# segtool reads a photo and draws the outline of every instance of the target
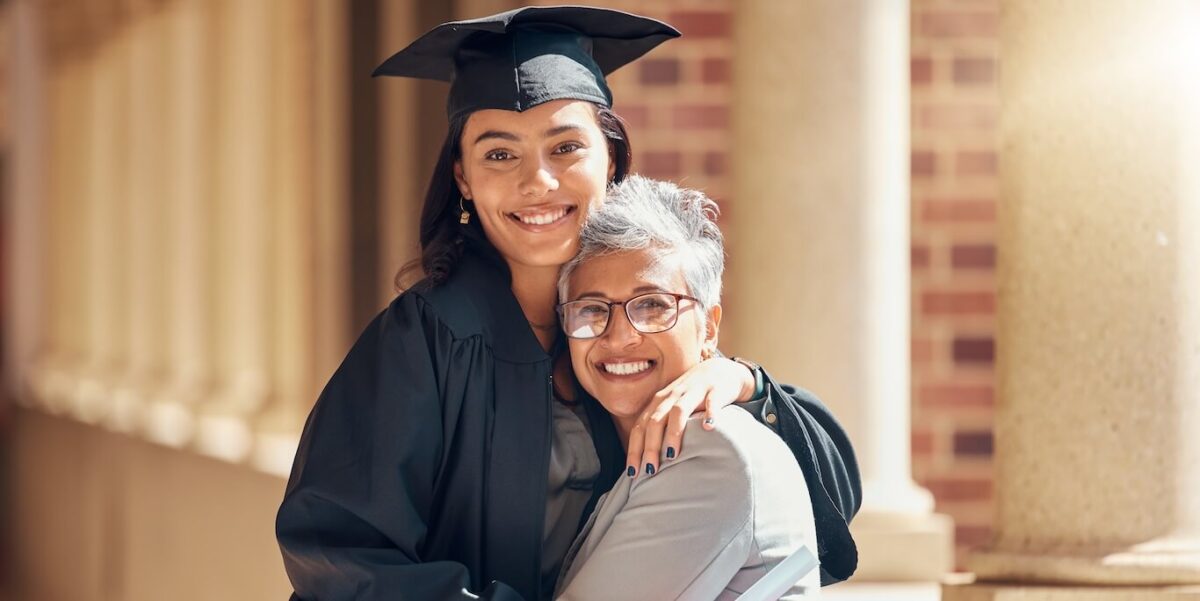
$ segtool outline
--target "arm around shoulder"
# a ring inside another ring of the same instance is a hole
[[[812,393],[799,387],[778,383],[764,370],[765,398],[759,418],[772,424],[773,428],[790,448],[804,474],[812,506],[817,534],[823,586],[844,580],[853,574],[857,565],[857,548],[847,526],[860,507],[862,498],[861,480],[854,450],[848,436],[831,411]]]

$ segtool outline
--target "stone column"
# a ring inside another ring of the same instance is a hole
[[[864,483],[864,506],[852,526],[861,554],[857,580],[935,580],[952,567],[952,530],[948,518],[932,513],[932,496],[911,479],[910,446],[908,115],[908,3],[900,0],[854,1],[819,0],[793,3],[746,2],[737,4],[735,42],[733,201],[726,211],[731,254],[729,272],[731,349],[760,361],[779,378],[814,390],[836,413],[854,441]]]
[[[273,119],[273,17],[270,3],[262,1],[223,0],[216,9],[220,11],[219,71],[222,75],[218,105],[216,221],[217,320],[218,391],[203,408],[198,424],[197,449],[206,454],[230,461],[241,461],[250,457],[254,441],[252,417],[265,406],[270,390],[270,377],[268,328],[272,303],[269,264],[272,147],[269,143]]]
[[[128,147],[110,150],[126,154],[125,175],[128,184],[125,211],[117,216],[128,228],[128,237],[122,241],[123,261],[129,275],[124,303],[128,316],[126,323],[129,348],[125,369],[112,393],[105,425],[119,432],[133,432],[142,428],[147,404],[160,393],[165,369],[166,329],[165,209],[168,205],[165,173],[168,165],[164,149],[166,78],[166,44],[163,11],[141,0],[131,1],[128,23],[123,35],[127,40],[128,82]]]
[[[127,269],[122,251],[127,241],[128,163],[127,152],[129,136],[128,86],[129,76],[128,44],[117,13],[107,6],[96,14],[93,25],[100,40],[88,69],[91,80],[90,110],[87,135],[87,200],[83,220],[86,225],[86,275],[82,283],[89,296],[81,308],[86,314],[87,361],[81,372],[74,396],[73,414],[87,423],[98,423],[107,417],[111,407],[112,391],[128,358],[128,324]]]
[[[395,277],[403,265],[420,256],[419,235],[419,218],[429,174],[419,172],[421,152],[436,153],[437,148],[422,148],[418,89],[418,82],[410,78],[383,77],[374,82],[380,93],[379,162],[387,167],[380,170],[380,252],[379,263],[380,303],[386,303],[396,296]],[[386,2],[380,5],[379,56],[386,57],[404,47],[422,33],[419,23],[420,12],[415,2]]]
[[[169,341],[167,354],[171,370],[164,391],[154,400],[147,413],[146,434],[152,441],[178,448],[191,442],[195,428],[195,413],[201,401],[213,392],[213,304],[212,231],[215,171],[213,167],[216,88],[215,63],[212,50],[215,45],[214,11],[206,0],[177,0],[168,13],[169,46],[165,54],[170,65],[166,136],[168,185],[166,191],[168,246],[165,254],[170,265],[166,290],[168,320],[165,329]]]
[[[57,29],[45,23],[24,22],[22,26],[32,28],[23,35],[34,33],[47,35],[42,47],[47,53],[47,74],[44,92],[46,119],[29,123],[26,127],[36,127],[46,134],[47,143],[38,157],[25,157],[27,161],[45,161],[49,168],[39,174],[47,177],[38,183],[45,194],[45,198],[17,199],[45,207],[45,229],[48,234],[45,249],[45,322],[28,324],[39,327],[45,333],[36,367],[30,382],[34,394],[31,400],[53,413],[68,411],[80,366],[86,354],[86,339],[81,335],[80,308],[71,298],[78,293],[78,279],[82,272],[78,263],[83,259],[80,221],[70,217],[87,207],[79,173],[86,160],[77,136],[80,128],[86,127],[86,101],[90,87],[86,62],[70,52],[70,47],[63,39],[62,24]],[[34,7],[15,7],[14,13],[30,20]]]
[[[61,46],[54,71],[56,97],[53,104],[56,114],[53,126],[55,130],[52,170],[53,187],[56,191],[52,223],[51,250],[52,263],[50,267],[56,278],[48,316],[48,328],[53,334],[53,351],[66,362],[62,365],[72,380],[77,382],[79,366],[86,355],[87,344],[85,311],[79,299],[87,294],[78,287],[85,274],[83,266],[86,256],[84,240],[85,224],[75,216],[85,212],[89,203],[86,170],[88,155],[86,132],[88,125],[87,99],[92,88],[89,76],[90,65],[84,57],[86,50],[80,47],[80,40]],[[56,395],[54,410],[62,409],[66,397]]]
[[[313,265],[314,355],[315,367],[313,377],[314,389],[324,384],[344,358],[351,342],[349,318],[349,299],[350,283],[348,226],[349,164],[349,77],[354,76],[345,69],[349,52],[348,27],[348,5],[340,0],[316,0],[314,9],[316,14],[313,44],[316,52],[313,68],[316,85],[314,92],[314,115],[315,157],[314,178],[316,222],[313,243],[317,249]]]
[[[303,424],[316,391],[312,378],[314,365],[314,332],[312,327],[314,280],[311,268],[316,255],[313,239],[315,225],[313,108],[316,83],[312,68],[316,52],[312,44],[315,12],[312,0],[274,0],[273,5],[273,27],[275,44],[274,79],[279,101],[274,109],[271,161],[267,164],[272,181],[274,239],[273,243],[271,285],[279,299],[272,312],[272,403],[258,422],[254,462],[261,470],[285,477],[289,474]]]
[[[45,56],[40,3],[33,0],[17,0],[8,3],[10,69],[4,82],[9,93],[11,147],[9,158],[4,207],[4,289],[8,299],[4,304],[3,368],[5,392],[20,400],[28,399],[23,388],[27,383],[19,380],[21,374],[35,374],[28,385],[36,385],[40,379],[36,354],[45,343],[43,323],[46,313],[43,308],[48,298],[46,269],[50,258],[43,249],[45,238],[43,234],[47,220],[45,151],[47,147],[46,125],[48,116],[44,107],[46,100],[47,61]]]
[[[998,397],[996,433],[997,522],[994,542],[967,562],[981,584],[943,589],[946,600],[1005,599],[1200,599],[1200,171],[1200,78],[1193,76],[1200,64],[1200,5],[1184,0],[1043,3],[1032,0],[1011,0],[1003,7],[1001,39],[1004,73],[1001,83],[1001,199],[999,212]]]

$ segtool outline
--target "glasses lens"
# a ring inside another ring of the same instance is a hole
[[[627,314],[633,326],[638,330],[644,333],[655,333],[665,331],[671,328],[675,323],[678,311],[677,299],[670,294],[652,293],[636,297],[627,302],[626,306]]]
[[[604,331],[609,317],[609,306],[600,302],[583,300],[566,303],[562,306],[562,324],[565,332],[569,337],[584,339],[599,337]]]

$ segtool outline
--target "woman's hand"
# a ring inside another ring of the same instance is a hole
[[[747,367],[724,357],[705,360],[694,366],[655,395],[630,433],[627,450],[627,471],[632,468],[630,475],[645,474],[651,475],[659,468],[660,456],[670,460],[678,457],[681,450],[682,435],[688,418],[702,408],[706,412],[703,427],[710,430],[715,427],[714,416],[722,408],[734,402],[744,402],[751,399],[755,388],[755,378]]]

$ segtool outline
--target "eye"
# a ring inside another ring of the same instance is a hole
[[[487,152],[484,156],[485,159],[491,161],[505,161],[514,158],[513,155],[506,150],[501,149],[497,149]]]
[[[636,302],[636,308],[640,310],[648,310],[657,311],[666,309],[670,307],[670,302],[660,295],[654,295],[641,298]]]
[[[606,314],[608,309],[607,305],[600,304],[596,303],[597,304],[589,304],[581,306],[578,309],[579,315],[587,317],[594,317]]]
[[[554,149],[554,154],[569,154],[584,148],[584,146],[577,142],[565,142]]]

